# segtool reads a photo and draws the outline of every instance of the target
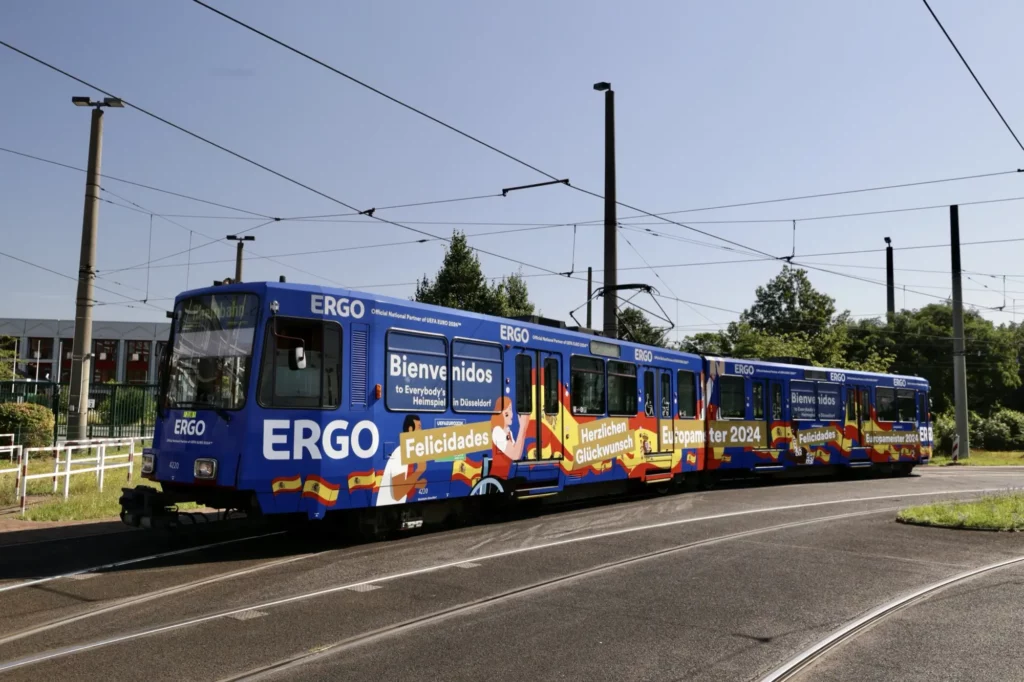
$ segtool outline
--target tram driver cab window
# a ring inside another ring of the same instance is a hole
[[[258,395],[258,402],[266,408],[336,408],[341,404],[340,381],[342,328],[336,323],[310,319],[293,319],[278,317],[271,320],[267,325]],[[296,348],[302,348],[301,356],[305,358],[305,367],[296,366],[294,360]]]

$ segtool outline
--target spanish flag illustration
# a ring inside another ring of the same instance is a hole
[[[299,492],[302,487],[301,475],[296,475],[291,477],[280,477],[272,480],[272,491],[275,496],[282,493],[286,493]]]
[[[476,463],[466,460],[457,460],[453,462],[452,481],[460,481],[472,486],[479,480],[482,474],[482,463]]]
[[[349,474],[347,481],[349,491],[364,490],[378,490],[380,479],[383,472],[379,475],[375,470],[371,469],[363,472],[356,472]]]
[[[339,495],[340,485],[330,483],[318,476],[314,475],[310,475],[304,483],[302,495],[303,498],[311,498],[327,506],[333,506],[336,502]]]

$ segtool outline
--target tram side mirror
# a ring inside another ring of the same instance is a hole
[[[301,370],[306,368],[306,358],[303,346],[297,346],[290,351],[289,358],[289,368],[294,371]]]

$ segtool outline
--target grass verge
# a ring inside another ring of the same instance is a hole
[[[960,460],[960,465],[971,466],[991,466],[1024,465],[1024,452],[1015,451],[993,452],[972,449],[970,458]],[[941,455],[935,455],[930,462],[930,466],[950,464],[952,460],[949,456]]]
[[[123,468],[105,471],[104,491],[99,493],[97,473],[84,473],[70,476],[69,500],[63,500],[64,478],[58,478],[58,492],[54,495],[52,479],[48,478],[29,481],[27,491],[30,498],[30,505],[23,516],[17,516],[20,520],[58,522],[117,518],[120,512],[119,499],[122,487],[133,487],[139,484],[150,485],[159,489],[159,484],[140,479],[141,455],[137,455],[134,462],[134,475],[131,481],[127,481],[127,469]],[[15,474],[0,474],[0,508],[14,507],[17,503],[17,494],[15,486]],[[52,473],[54,469],[54,458],[39,458],[29,461],[29,474]],[[7,468],[8,460],[0,458],[0,468]],[[194,508],[195,504],[179,505],[181,509]],[[94,464],[85,464],[73,468],[88,468]],[[84,452],[75,455],[85,457]],[[117,460],[118,464],[128,460]]]
[[[1014,492],[1000,494],[988,495],[977,500],[964,502],[954,501],[941,502],[913,507],[902,510],[897,514],[897,521],[908,524],[978,530],[1017,531],[1024,530],[1024,493]]]

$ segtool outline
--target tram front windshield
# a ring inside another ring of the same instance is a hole
[[[228,410],[239,409],[245,405],[258,309],[258,296],[251,294],[210,294],[183,300],[177,305],[173,333],[173,344],[167,367],[167,380],[163,405],[170,409],[205,409]]]

